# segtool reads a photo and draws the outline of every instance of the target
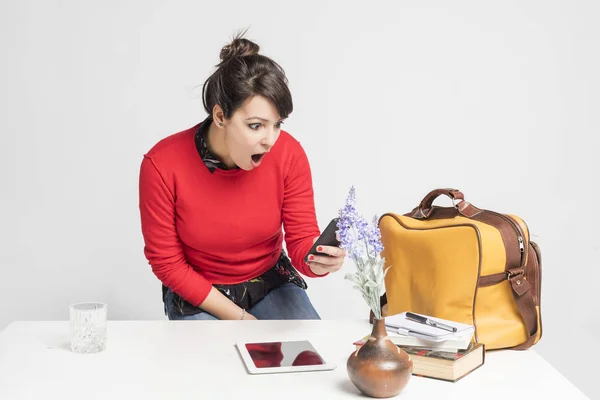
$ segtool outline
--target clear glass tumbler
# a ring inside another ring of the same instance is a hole
[[[96,353],[105,350],[106,340],[107,310],[107,305],[103,303],[78,303],[70,306],[71,350],[76,353]]]

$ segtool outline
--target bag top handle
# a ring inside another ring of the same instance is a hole
[[[460,190],[451,188],[442,188],[433,190],[426,195],[420,203],[410,214],[411,217],[418,219],[428,219],[433,210],[433,202],[440,196],[444,195],[450,198],[460,214],[466,217],[470,218],[480,213],[482,211],[472,205],[464,199],[464,195]]]

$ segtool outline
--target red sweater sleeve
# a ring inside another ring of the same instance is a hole
[[[174,196],[151,158],[145,156],[141,165],[139,183],[139,205],[141,216],[141,225],[145,244],[144,253],[154,273],[161,282],[190,303],[197,306],[203,302],[210,292],[212,284],[203,277],[186,261],[181,242],[178,236],[175,224],[175,203]]]
[[[320,275],[314,274],[304,261],[304,257],[313,244],[313,240],[320,235],[316,219],[311,171],[307,157],[301,145],[297,141],[295,148],[291,155],[284,182],[284,195],[282,215],[286,246],[293,265],[298,270],[305,275],[311,277],[321,277],[329,274]]]

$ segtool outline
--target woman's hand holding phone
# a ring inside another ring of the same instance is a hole
[[[347,254],[345,249],[339,247],[341,243],[337,234],[337,218],[334,218],[320,236],[314,239],[313,246],[306,256],[305,261],[309,266],[312,272],[318,275],[324,275],[324,274],[338,271],[342,266]]]

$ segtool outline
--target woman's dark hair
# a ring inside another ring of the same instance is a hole
[[[242,33],[234,37],[231,43],[223,47],[220,53],[221,62],[217,66],[217,70],[205,81],[202,92],[204,107],[208,114],[212,115],[213,107],[217,104],[222,108],[226,118],[230,118],[237,109],[248,99],[254,96],[263,96],[274,104],[281,118],[287,118],[293,109],[292,97],[287,84],[288,82],[284,71],[278,64],[268,57],[258,54],[259,46],[251,41],[244,38]]]

